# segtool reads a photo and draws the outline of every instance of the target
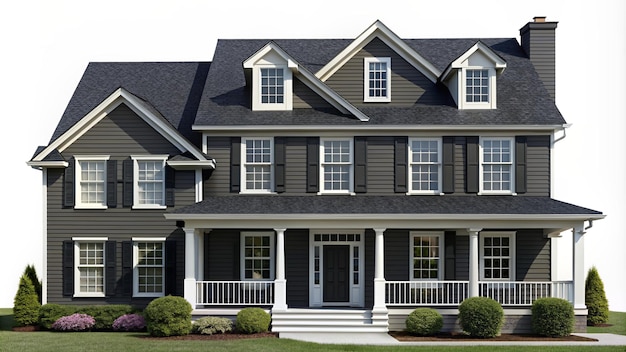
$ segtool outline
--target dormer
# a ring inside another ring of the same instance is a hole
[[[506,67],[506,62],[498,55],[486,45],[479,41],[468,50],[450,64],[441,76],[441,80],[448,88],[457,105],[458,109],[462,110],[477,109],[496,109],[497,105],[497,76],[501,74]]]
[[[251,70],[252,100],[252,110],[259,111],[269,111],[292,110],[293,80],[293,76],[292,71],[297,72],[299,67],[276,43],[270,42],[250,57],[243,62],[243,68]]]

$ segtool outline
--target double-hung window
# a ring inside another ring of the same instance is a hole
[[[442,279],[443,271],[443,237],[441,233],[435,232],[410,232],[411,240],[411,280],[438,280]]]
[[[430,138],[414,138],[409,140],[409,158],[410,168],[409,175],[411,188],[409,192],[414,193],[439,194],[441,190],[441,140]]]
[[[75,277],[74,281],[75,285],[74,291],[76,296],[93,297],[103,297],[105,294],[105,244],[106,238],[74,238]]]
[[[489,71],[486,69],[466,69],[466,84],[465,101],[469,103],[489,103]]]
[[[151,156],[131,156],[135,163],[134,172],[134,203],[133,208],[165,208],[165,162],[168,156]]]
[[[107,161],[110,156],[75,156],[76,164],[76,208],[98,208],[102,209],[107,207],[106,193],[107,167]]]
[[[350,193],[353,189],[353,143],[352,139],[324,139],[320,141],[321,147],[321,166],[322,170],[321,175],[322,193]]]
[[[246,138],[242,140],[242,156],[244,172],[242,174],[243,179],[241,183],[243,186],[242,192],[248,192],[252,193],[256,192],[263,193],[272,192],[273,176],[273,138]]]
[[[510,194],[514,192],[514,184],[513,180],[514,172],[513,168],[514,156],[513,150],[514,142],[513,138],[501,138],[483,137],[480,142],[481,148],[481,152],[480,156],[481,162],[481,193],[506,194]]]
[[[262,104],[284,104],[284,68],[261,68],[260,71],[261,80],[260,87],[261,88],[260,97]]]
[[[274,234],[270,232],[241,232],[241,280],[274,280]]]
[[[364,59],[364,102],[391,102],[391,57],[369,57]]]
[[[134,284],[133,295],[137,297],[141,296],[150,297],[164,296],[165,276],[165,251],[164,244],[165,239],[162,238],[154,239],[133,238],[134,250],[134,267],[133,280]]]
[[[515,233],[511,232],[495,233],[481,232],[480,237],[481,258],[480,262],[481,272],[481,280],[498,280],[515,281],[515,268],[514,264],[515,260]]]

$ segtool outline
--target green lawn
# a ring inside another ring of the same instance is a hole
[[[615,334],[626,335],[626,312],[609,312],[609,319],[608,324],[611,324],[613,326],[605,327],[587,327],[587,333],[610,333]]]
[[[485,351],[485,346],[468,347],[464,346],[453,347],[449,346],[434,347],[430,346],[396,346],[392,347],[341,345],[326,345],[302,342],[285,339],[258,339],[223,341],[183,341],[147,339],[147,334],[102,332],[92,333],[19,332],[9,331],[13,323],[12,313],[11,309],[0,309],[0,352],[9,351],[65,351],[69,352],[90,350],[101,351],[123,351],[127,352],[142,351],[156,352],[163,351],[227,351],[231,352],[242,351],[291,351],[295,352],[304,351],[350,351],[354,352],[395,351]],[[605,332],[626,334],[626,313],[619,313],[611,312],[610,321],[615,326],[604,328],[590,328],[590,332]],[[589,350],[589,346],[576,347],[568,346],[541,346],[540,351],[559,352],[573,352]],[[538,347],[506,346],[492,346],[489,350],[533,352],[537,351]],[[593,351],[626,351],[622,345],[615,347],[594,347]]]

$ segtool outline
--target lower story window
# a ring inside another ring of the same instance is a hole
[[[90,240],[92,241],[75,240],[74,244],[75,252],[75,266],[76,270],[75,291],[75,296],[105,296],[105,248],[104,244],[105,240]]]
[[[134,256],[135,260],[134,279],[134,296],[162,296],[164,292],[165,281],[164,274],[165,261],[164,240],[140,240],[134,239]]]
[[[481,245],[481,280],[515,280],[514,273],[515,235],[512,233],[481,233],[480,241]]]
[[[242,262],[241,269],[241,280],[273,280],[274,276],[274,237],[273,233],[257,232],[244,232],[241,236],[241,258]]]
[[[411,280],[436,280],[441,279],[442,269],[442,259],[443,238],[442,234],[434,232],[411,232]]]

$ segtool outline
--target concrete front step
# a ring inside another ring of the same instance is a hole
[[[377,332],[388,332],[388,324],[386,318],[384,321],[378,320],[373,321],[371,311],[367,310],[335,309],[290,309],[283,312],[273,312],[272,317],[272,331],[281,333],[282,332],[352,332],[356,333]]]

